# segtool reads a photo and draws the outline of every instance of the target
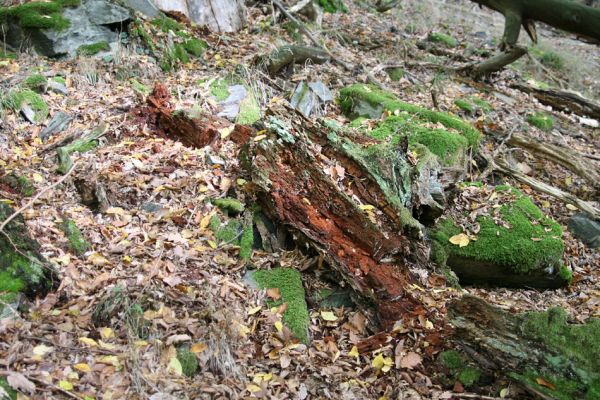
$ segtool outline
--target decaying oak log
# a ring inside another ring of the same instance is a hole
[[[477,361],[483,369],[499,370],[534,394],[545,399],[597,399],[600,393],[600,343],[597,338],[597,332],[600,327],[600,319],[591,319],[584,326],[567,323],[567,315],[563,310],[555,308],[540,312],[513,314],[490,305],[483,300],[473,296],[465,296],[449,305],[449,321],[455,328],[452,340],[470,354],[477,355]]]
[[[579,115],[593,118],[600,119],[600,103],[584,98],[580,94],[563,90],[550,88],[546,89],[537,88],[531,85],[520,83],[514,83],[512,87],[524,92],[533,94],[533,96],[537,98],[540,103],[551,106],[555,109],[567,112],[572,112]]]
[[[387,196],[361,161],[343,150],[343,142],[327,141],[332,137],[331,130],[318,122],[311,122],[288,108],[278,113],[271,109],[271,116],[266,125],[268,134],[266,138],[258,142],[251,142],[241,156],[243,163],[257,189],[257,195],[266,212],[289,228],[305,237],[353,289],[374,305],[383,329],[390,329],[396,321],[428,314],[424,306],[406,289],[414,280],[409,270],[410,260],[416,256],[406,235],[399,232],[405,218],[409,218],[411,214],[403,215],[388,202]],[[349,177],[341,184],[326,173],[326,165],[339,165]],[[376,218],[360,208],[354,198],[378,210]]]
[[[537,140],[515,132],[507,141],[509,145],[521,147],[534,155],[561,165],[586,180],[596,189],[600,189],[600,174],[597,168],[594,168],[593,161],[585,160],[575,152],[567,148],[541,142]]]

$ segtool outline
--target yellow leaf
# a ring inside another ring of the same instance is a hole
[[[376,369],[377,371],[388,372],[393,364],[393,360],[389,357],[385,357],[380,353],[373,359],[372,363],[372,367]]]
[[[549,208],[550,206],[550,202],[546,200],[543,200],[541,204],[543,208]]]
[[[209,245],[212,249],[216,249],[217,248],[217,244],[213,241],[211,240],[209,240],[207,241]]]
[[[351,350],[348,354],[348,356],[354,357],[358,358],[359,356],[359,352],[357,346],[353,346]]]
[[[105,258],[101,253],[95,252],[88,257],[88,261],[93,265],[98,267],[103,266],[110,264],[109,260]]]
[[[236,181],[237,185],[239,186],[243,186],[248,182],[245,179],[239,178]]]
[[[137,347],[144,347],[150,344],[147,341],[143,340],[138,340],[134,342],[134,345]]]
[[[360,209],[364,211],[372,211],[376,208],[374,206],[369,204],[365,204],[360,206]]]
[[[262,390],[260,386],[253,384],[249,384],[248,386],[247,384],[246,390],[247,390],[251,393],[253,393],[258,392]]]
[[[80,337],[79,340],[79,342],[89,346],[91,347],[95,347],[98,345],[96,341],[90,338],[84,337]]]
[[[41,344],[42,345],[35,346],[33,349],[33,351],[34,355],[41,356],[43,356],[53,351],[55,349],[52,347],[48,346]]]
[[[283,329],[283,325],[281,321],[276,321],[274,325],[277,330],[277,331],[281,333]]]
[[[572,211],[575,211],[579,209],[575,206],[571,204],[567,204],[566,207],[568,209]]]
[[[86,373],[91,372],[91,367],[86,363],[79,363],[74,365],[74,368],[82,372]]]
[[[470,241],[469,236],[463,233],[461,233],[450,237],[449,242],[460,247],[464,247],[468,245]]]
[[[326,321],[335,321],[338,319],[333,312],[329,311],[321,311],[321,317]]]
[[[182,370],[182,366],[180,362],[177,358],[178,357],[172,357],[169,362],[167,369],[168,374],[169,373],[173,373],[177,375],[182,375],[183,371]]]
[[[64,380],[60,380],[58,386],[62,389],[66,391],[69,391],[73,390],[73,384],[68,381]]]
[[[112,365],[117,368],[119,368],[121,364],[117,356],[102,356],[98,361],[104,364]]]
[[[126,213],[124,209],[120,207],[109,207],[105,212],[106,214],[121,215],[125,215]]]
[[[33,177],[34,182],[39,183],[43,182],[44,180],[44,179],[41,174],[35,173],[34,172]]]
[[[262,307],[260,306],[256,306],[258,307],[253,308],[248,311],[248,315],[253,315],[259,312],[260,310],[261,312]]]
[[[190,350],[194,353],[200,353],[207,349],[208,346],[204,343],[203,342],[199,342],[191,346]]]
[[[103,339],[107,340],[113,338],[114,338],[114,330],[108,327],[105,327],[100,329],[100,334]]]

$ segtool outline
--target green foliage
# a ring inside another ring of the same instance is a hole
[[[330,13],[334,13],[338,12],[347,13],[348,9],[342,0],[318,0],[318,4],[322,7],[324,11]]]
[[[155,19],[150,22],[166,33],[170,30],[175,33],[183,29],[184,27],[176,21],[170,18],[165,16],[160,17]]]
[[[80,46],[77,50],[77,54],[81,55],[88,56],[94,55],[100,52],[110,50],[110,46],[108,42],[106,41],[100,41],[102,42],[92,43],[94,44],[84,45]]]
[[[5,377],[0,377],[0,388],[2,388],[8,395],[8,399],[11,400],[16,400],[17,398],[17,392],[8,385],[8,383]],[[0,399],[3,400],[5,399]]]
[[[565,61],[563,57],[558,53],[554,51],[549,49],[545,49],[538,47],[533,47],[529,49],[529,50],[534,57],[540,61],[540,63],[547,67],[557,70],[563,70],[565,66]]]
[[[242,235],[240,239],[240,251],[239,255],[242,260],[246,261],[250,260],[252,254],[252,250],[254,241],[254,237],[253,228],[252,224],[247,224],[243,229]]]
[[[52,78],[50,78],[54,81],[63,85],[66,85],[66,79],[64,77],[60,76],[56,76]]]
[[[445,47],[452,48],[456,47],[459,43],[454,38],[448,35],[441,33],[437,32],[433,32],[428,35],[428,40],[432,42],[441,44],[445,46]]]
[[[392,81],[398,81],[405,76],[405,71],[401,68],[393,68],[387,70],[387,73],[389,77]]]
[[[47,86],[48,83],[46,78],[42,75],[38,74],[34,74],[26,78],[23,83],[23,86],[34,91],[39,92],[43,92]]]
[[[8,269],[0,272],[0,292],[8,292],[12,293],[17,292],[21,292],[26,286],[25,282],[21,279],[15,276],[13,272]]]
[[[205,51],[208,47],[208,45],[205,41],[198,39],[187,39],[183,44],[183,46],[187,52],[196,57],[200,57]]]
[[[82,255],[90,248],[90,244],[86,241],[83,235],[75,223],[75,222],[69,219],[65,219],[60,226],[62,230],[66,236],[69,242],[69,248],[77,255]]]
[[[394,95],[371,85],[359,84],[355,84],[341,89],[339,95],[339,100],[343,113],[352,118],[361,117],[380,118],[384,111],[395,113],[405,112],[415,120],[425,122],[440,123],[449,129],[453,129],[466,138],[469,146],[476,147],[482,134],[468,123],[457,117],[451,114],[431,110],[415,105],[398,100]]]
[[[220,199],[212,199],[212,203],[220,209],[225,212],[240,213],[244,211],[245,207],[243,203],[236,199],[230,198],[222,198]]]
[[[5,52],[1,50],[0,51],[0,60],[9,59],[15,60],[17,58],[16,54],[15,54],[11,52]],[[2,22],[2,18],[0,16],[0,23]]]
[[[544,113],[533,113],[528,115],[526,119],[528,123],[544,131],[549,131],[553,128],[554,124],[554,120],[551,115]]]
[[[287,308],[283,316],[283,321],[289,328],[297,339],[306,344],[309,342],[308,330],[310,323],[309,315],[305,299],[305,294],[300,274],[296,269],[290,268],[276,268],[271,270],[258,270],[253,273],[253,278],[261,288],[276,288],[280,289],[281,299],[278,304],[287,303]]]
[[[465,362],[460,354],[455,350],[448,350],[440,353],[440,359],[443,365],[447,368],[451,370],[456,370],[461,368],[465,366]]]
[[[472,367],[467,367],[458,373],[458,380],[466,387],[472,386],[479,380],[481,373],[479,369]]]
[[[66,1],[55,0],[49,2],[35,1],[11,7],[3,8],[0,12],[0,21],[6,20],[9,16],[18,19],[21,27],[26,28],[51,29],[57,31],[64,30],[70,26],[70,22],[60,14],[64,7],[70,7],[79,5],[79,1],[70,0]]]
[[[198,371],[199,365],[196,355],[186,346],[182,346],[177,349],[177,357],[182,367],[182,371],[184,375],[191,378]]]
[[[210,88],[211,93],[217,101],[223,101],[227,99],[229,95],[228,86],[229,88],[229,82],[225,79],[216,79],[211,83]]]
[[[150,89],[135,79],[131,79],[130,82],[132,87],[135,92],[145,95],[150,93]]]
[[[8,96],[3,99],[3,106],[11,109],[16,112],[18,112],[24,104],[28,104],[35,113],[34,121],[40,122],[46,119],[48,115],[48,107],[42,97],[37,93],[29,89],[24,90],[16,90],[9,92]]]
[[[28,197],[32,196],[35,191],[35,188],[28,178],[26,176],[18,175],[14,173],[11,173],[0,178],[0,183],[7,185],[12,189],[24,196]]]
[[[526,273],[548,267],[560,268],[564,245],[561,239],[562,233],[560,225],[542,213],[529,198],[515,189],[498,186],[496,192],[507,191],[510,197],[507,202],[496,209],[495,214],[490,216],[478,216],[477,221],[480,225],[480,230],[475,241],[470,242],[467,246],[461,247],[450,244],[449,238],[463,231],[451,219],[445,219],[439,222],[432,236],[447,252],[460,256],[493,263],[509,267],[516,273]],[[504,222],[496,224],[497,219]]]

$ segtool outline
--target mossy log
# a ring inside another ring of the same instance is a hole
[[[455,328],[452,340],[467,353],[472,355],[484,370],[499,371],[520,384],[533,394],[541,398],[561,400],[574,399],[600,399],[600,323],[600,319],[590,319],[585,325],[569,324],[567,314],[561,308],[552,308],[544,312],[533,312],[512,314],[493,306],[474,296],[465,296],[449,305],[449,321]]]
[[[58,282],[56,271],[43,257],[39,252],[40,245],[28,235],[28,231],[22,216],[18,215],[8,222],[0,232],[0,295],[22,293],[30,296],[43,295],[56,286]],[[0,203],[0,225],[14,213],[13,209],[4,203]],[[0,310],[2,305],[0,302]]]
[[[304,63],[310,60],[312,62],[316,64],[321,64],[330,60],[330,55],[322,49],[315,47],[296,45],[285,45],[273,51],[269,54],[259,58],[258,63],[259,65],[263,64],[270,75],[275,75],[284,68],[289,65],[297,63]]]
[[[582,116],[600,119],[600,103],[583,97],[577,93],[558,89],[550,88],[545,89],[536,87],[532,85],[521,83],[514,83],[512,87],[524,92],[532,94],[540,103],[551,106],[555,109],[567,112],[572,112]]]
[[[93,149],[98,146],[98,139],[104,135],[107,131],[108,127],[105,123],[101,123],[90,131],[85,133],[79,138],[70,143],[58,148],[57,151],[57,155],[59,164],[58,171],[63,174],[65,174],[70,170],[73,165],[73,162],[70,156],[75,152],[84,153]]]
[[[267,137],[259,142],[250,141],[241,155],[242,164],[250,175],[260,203],[271,216],[307,240],[362,298],[368,304],[374,305],[383,329],[390,329],[397,320],[412,319],[416,315],[427,315],[426,307],[406,289],[414,280],[409,269],[409,263],[418,257],[416,232],[410,229],[412,217],[399,209],[389,189],[380,185],[381,173],[361,157],[359,152],[352,148],[341,132],[336,132],[320,123],[307,120],[294,110],[286,109],[277,111],[270,109],[270,118],[266,124]],[[354,193],[348,195],[327,172],[327,165],[337,165],[344,169],[347,181],[339,183]],[[399,232],[402,225],[406,227],[403,234]],[[385,159],[381,158],[382,166],[386,167]],[[326,158],[331,164],[322,164]],[[412,234],[414,241],[408,240]]]

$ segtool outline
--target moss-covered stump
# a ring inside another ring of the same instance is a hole
[[[600,320],[591,318],[586,324],[569,324],[566,312],[559,308],[551,308],[544,312],[532,312],[512,314],[490,305],[478,298],[471,296],[466,296],[448,306],[450,321],[455,328],[453,339],[458,345],[467,349],[469,354],[478,354],[478,359],[487,361],[480,367],[494,371],[500,370],[507,376],[522,385],[533,394],[545,399],[567,400],[574,399],[600,399]]]
[[[503,185],[492,188],[481,186],[467,186],[459,200],[460,207],[465,210],[465,215],[458,215],[440,220],[432,232],[432,256],[435,262],[449,266],[457,275],[463,284],[489,284],[497,286],[550,288],[568,285],[572,274],[561,264],[564,247],[560,225],[542,213],[528,197],[510,186]],[[461,204],[461,198],[465,203]]]
[[[4,307],[3,303],[11,303],[11,299],[20,292],[29,296],[43,295],[58,284],[57,276],[55,270],[39,253],[39,244],[30,237],[22,216],[19,215],[7,223],[0,235],[0,295],[5,300],[0,303],[0,314]],[[4,223],[15,211],[5,203],[0,202],[0,224]]]
[[[252,277],[257,283],[261,289],[277,288],[280,292],[281,298],[273,302],[272,306],[278,306],[285,303],[287,306],[283,316],[283,321],[298,340],[306,344],[309,342],[309,333],[310,319],[305,298],[305,294],[300,273],[296,270],[292,268],[277,268],[270,270],[258,270],[253,273]]]

